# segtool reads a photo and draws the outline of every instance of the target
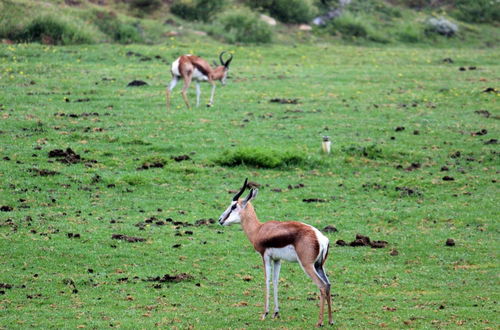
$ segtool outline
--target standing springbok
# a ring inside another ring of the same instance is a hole
[[[212,85],[211,96],[207,107],[212,107],[216,85],[215,82],[219,79],[221,82],[225,86],[230,63],[231,63],[233,57],[230,53],[230,58],[224,62],[223,57],[224,51],[219,56],[219,58],[221,65],[212,69],[208,62],[198,56],[187,54],[189,55],[182,55],[173,62],[171,69],[172,79],[166,90],[166,96],[167,110],[170,109],[170,95],[180,78],[184,80],[184,85],[182,91],[182,96],[188,109],[191,108],[186,93],[193,79],[196,84],[196,106],[199,106],[201,92],[200,87],[200,82],[208,81]]]
[[[320,311],[317,326],[323,326],[324,304],[327,300],[329,324],[333,324],[331,306],[330,283],[323,267],[328,255],[329,241],[318,229],[304,223],[288,221],[287,222],[271,221],[264,223],[259,222],[251,202],[256,196],[259,190],[251,189],[248,196],[244,199],[240,199],[248,184],[246,179],[242,188],[234,197],[230,205],[222,214],[219,219],[219,223],[226,226],[236,223],[241,223],[243,229],[256,251],[260,253],[263,259],[266,288],[264,313],[260,319],[265,319],[269,312],[271,262],[274,266],[273,278],[274,300],[275,309],[273,317],[279,317],[278,288],[281,260],[297,262],[318,287],[320,291]]]

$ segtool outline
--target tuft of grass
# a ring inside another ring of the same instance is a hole
[[[250,147],[241,147],[221,155],[215,159],[215,163],[219,165],[231,167],[236,166],[248,166],[258,168],[267,168],[271,169],[275,168],[298,167],[303,167],[309,165],[309,161],[307,159],[301,152],[294,150],[280,151],[268,148]]]

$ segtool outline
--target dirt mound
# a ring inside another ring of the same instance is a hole
[[[114,239],[123,240],[132,243],[139,242],[143,242],[147,240],[144,238],[129,236],[121,234],[113,234],[111,238]]]
[[[277,98],[273,98],[272,100],[271,98],[269,102],[273,103],[286,104],[297,104],[299,103],[299,99],[295,98],[296,99]]]
[[[340,246],[347,246],[347,245],[352,247],[363,246],[369,246],[373,248],[385,248],[389,242],[380,240],[375,241],[371,241],[369,237],[359,234],[357,234],[354,241],[347,243],[343,240],[338,240],[337,239],[336,244]]]
[[[49,151],[48,156],[50,158],[56,158],[56,160],[64,164],[69,164],[67,165],[75,164],[83,162],[92,163],[96,163],[96,161],[94,160],[86,160],[83,158],[70,148],[66,148],[66,150],[58,149],[56,149]]]
[[[187,273],[179,273],[181,274],[174,275],[166,274],[161,277],[159,276],[153,277],[149,277],[143,281],[154,282],[164,283],[167,282],[172,282],[177,283],[182,281],[191,280],[195,278],[191,275]]]

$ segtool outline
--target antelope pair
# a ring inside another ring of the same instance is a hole
[[[274,305],[274,317],[279,317],[278,291],[279,277],[281,266],[281,260],[298,262],[304,271],[320,289],[320,311],[317,326],[323,326],[324,305],[326,300],[328,307],[328,314],[329,324],[333,324],[331,306],[330,283],[324,269],[324,264],[328,256],[329,240],[316,228],[303,223],[290,221],[285,222],[271,221],[260,223],[251,202],[257,196],[258,190],[252,188],[246,198],[240,199],[247,186],[247,179],[241,189],[233,198],[232,202],[219,218],[219,223],[225,226],[240,223],[245,233],[257,252],[261,255],[264,265],[264,271],[266,287],[264,310],[261,320],[265,319],[269,312],[270,285],[271,271],[273,275]]]
[[[212,107],[216,86],[215,82],[219,80],[224,86],[226,83],[229,66],[233,58],[232,54],[225,62],[223,59],[224,51],[219,56],[221,66],[217,66],[214,60],[215,68],[212,68],[206,60],[194,55],[182,55],[173,62],[171,68],[172,79],[166,90],[166,98],[167,110],[170,109],[171,92],[177,84],[179,80],[184,80],[184,85],[181,93],[187,108],[190,109],[190,105],[187,95],[187,91],[192,81],[194,80],[196,87],[196,106],[199,106],[201,93],[200,82],[209,82],[212,87],[210,100],[206,107]]]

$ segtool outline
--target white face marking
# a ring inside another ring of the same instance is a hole
[[[221,80],[221,84],[224,86],[226,85],[227,81],[228,70],[227,68],[224,72],[223,76]]]
[[[240,218],[240,214],[241,208],[239,204],[235,201],[232,201],[230,206],[226,209],[220,217],[218,222],[222,225],[226,226],[231,225],[235,223],[240,223],[241,219]]]

